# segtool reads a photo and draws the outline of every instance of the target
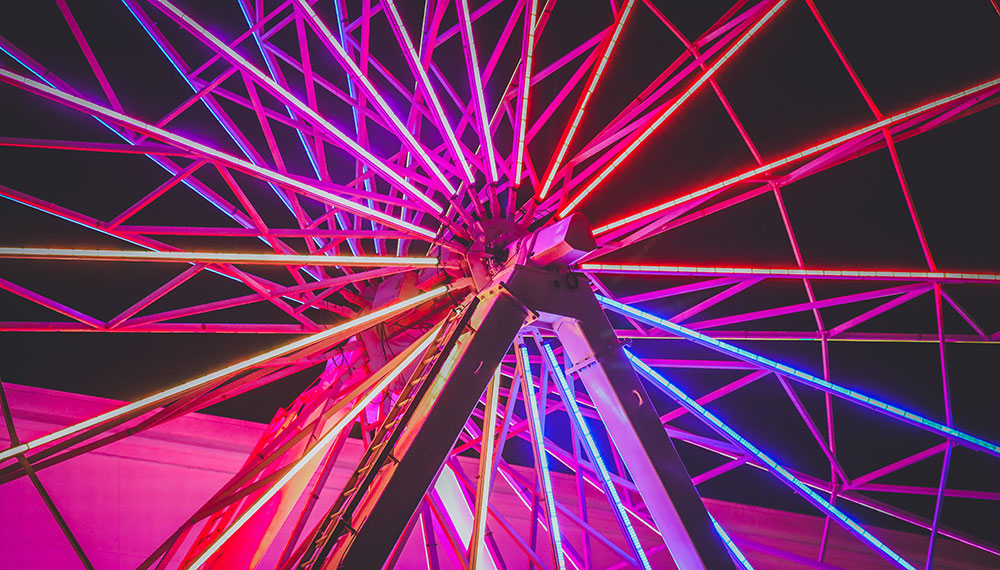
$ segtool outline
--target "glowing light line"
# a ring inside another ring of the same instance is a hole
[[[380,309],[325,330],[271,350],[161,392],[72,425],[33,440],[0,452],[0,462],[43,445],[50,443],[145,407],[160,405],[179,395],[230,375],[323,340],[366,328],[445,293],[452,287],[443,286],[400,302],[388,305]]]
[[[472,21],[469,10],[468,0],[457,0],[457,5],[463,40],[466,45],[466,54],[470,77],[473,82],[474,97],[477,105],[477,115],[479,119],[483,146],[486,155],[484,159],[488,167],[489,183],[496,183],[498,179],[498,174],[493,143],[489,123],[488,114],[485,101],[485,92],[482,80],[472,29]]]
[[[349,55],[341,43],[305,0],[298,0],[297,5],[305,14],[328,48],[332,49],[341,65],[348,68],[349,72],[362,87],[368,96],[376,102],[382,113],[393,125],[398,135],[403,138],[420,159],[422,164],[427,168],[442,187],[451,194],[455,194],[457,190],[445,176],[438,166],[378,91]],[[441,207],[433,202],[428,202],[434,206]]]
[[[473,519],[474,523],[470,543],[470,567],[477,568],[489,565],[483,561],[490,557],[486,540],[487,524],[487,513],[489,497],[492,489],[494,472],[494,459],[497,421],[503,421],[497,417],[497,412],[501,379],[501,367],[498,366],[488,387],[485,407],[480,460],[478,473],[479,478]]]
[[[776,373],[857,403],[881,413],[933,432],[962,444],[1000,457],[1000,445],[995,444],[856,391],[825,380],[770,359],[703,334],[691,329],[601,295],[597,294],[597,298],[602,305],[615,311],[672,332],[697,343],[730,355],[741,360],[765,367]]]
[[[530,421],[530,426],[534,441],[535,459],[541,481],[550,525],[549,532],[553,544],[552,548],[559,570],[566,570],[565,554],[562,545],[562,538],[558,520],[550,474],[547,454],[545,450],[545,439],[540,422],[537,399],[531,374],[529,357],[526,346],[519,342],[517,352],[518,364],[522,372],[521,377],[524,386],[525,404]]]
[[[394,0],[383,0],[382,4],[385,8],[393,29],[404,48],[404,54],[408,59],[411,69],[417,77],[425,95],[428,99],[442,129],[452,153],[458,160],[466,179],[470,183],[474,182],[475,177],[467,160],[459,144],[453,128],[447,119],[441,103],[426,71],[421,63],[421,59],[413,43],[396,6]]]
[[[400,374],[428,348],[435,336],[432,331],[422,343],[359,400],[344,417],[337,421],[321,439],[307,452],[279,479],[269,488],[209,546],[192,562],[184,570],[192,570],[200,567],[254,515],[261,508],[307,465],[328,447],[346,426],[353,422],[356,416]]]
[[[593,465],[601,478],[606,491],[608,500],[615,509],[622,527],[637,558],[645,570],[651,570],[651,566],[635,531],[628,514],[613,482],[609,471],[603,459],[575,398],[575,393],[571,390],[561,367],[556,360],[550,344],[546,343],[542,345],[549,367],[553,372],[570,417],[580,435],[582,435]]]
[[[608,62],[613,49],[617,42],[621,32],[634,4],[634,0],[628,0],[621,10],[613,32],[598,63],[594,73],[591,77],[577,104],[576,111],[564,134],[563,139],[554,158],[548,168],[540,192],[539,199],[546,198],[557,172],[563,161],[581,120],[586,110],[587,106]]]
[[[351,201],[281,173],[254,164],[248,161],[218,150],[183,136],[175,134],[150,124],[31,79],[0,68],[0,78],[31,91],[40,92],[70,106],[78,107],[138,131],[169,142],[175,145],[221,161],[236,168],[256,175],[269,181],[291,187],[356,214],[370,219],[374,219],[391,227],[417,234],[431,240],[435,239],[435,233],[430,230],[391,216],[377,210]]]
[[[780,0],[767,12],[731,47],[703,74],[681,95],[652,122],[646,128],[643,132],[624,149],[568,204],[559,212],[558,217],[564,217],[578,205],[621,164],[661,125],[704,84],[760,29],[767,23],[778,10],[786,4],[788,0]]]
[[[898,567],[908,570],[916,570],[913,566],[852,519],[791,473],[713,414],[626,349],[622,349],[638,372],[661,388],[679,404],[707,423],[722,435],[755,457],[772,473],[803,496],[811,503],[844,526],[853,534],[873,548],[880,552]]]
[[[512,182],[515,186],[520,183],[523,171],[527,119],[535,39],[535,28],[537,17],[537,10],[538,0],[527,0],[525,25],[526,31],[524,51],[525,57],[522,63],[521,88],[521,94],[516,111],[517,115],[518,132],[515,144],[515,176]]]
[[[437,258],[423,257],[355,256],[235,253],[169,251],[133,251],[33,248],[18,248],[0,247],[0,258],[46,259],[69,260],[104,260],[170,262],[236,263],[260,265],[363,266],[438,266]]]
[[[714,267],[642,264],[583,263],[579,265],[579,269],[601,273],[647,275],[742,275],[765,276],[781,278],[832,278],[855,279],[926,280],[943,280],[985,282],[1000,282],[1000,274],[931,271],[826,269],[770,268],[748,267]]]
[[[443,207],[419,190],[396,172],[380,158],[375,156],[275,81],[211,33],[205,28],[167,0],[150,0],[197,33],[200,38],[220,52],[225,54],[226,58],[234,62],[243,70],[278,96],[283,102],[294,106],[296,110],[327,132],[348,149],[351,153],[367,162],[382,175],[405,190],[409,194],[426,204],[439,214],[443,212]]]
[[[1000,76],[954,94],[940,98],[921,106],[896,114],[776,160],[677,198],[662,203],[596,228],[594,234],[599,235],[633,222],[652,216],[673,207],[707,195],[732,185],[766,173],[777,168],[824,151],[848,141],[877,131],[959,99],[980,93],[991,88],[1000,86]]]
[[[741,551],[714,517],[709,515],[712,524],[716,531],[722,539],[730,553],[731,557],[745,570],[754,570],[754,568],[745,557]]]

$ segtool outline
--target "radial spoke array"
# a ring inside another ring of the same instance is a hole
[[[322,567],[327,560],[360,560],[354,540],[386,540],[387,566],[442,568],[601,568],[712,567],[711,548],[735,568],[765,568],[776,560],[819,568],[872,565],[930,569],[937,560],[984,569],[1000,562],[1000,546],[981,519],[997,515],[1000,435],[969,400],[995,397],[979,376],[995,368],[1000,329],[994,309],[1000,269],[981,249],[948,235],[975,223],[980,195],[951,186],[978,156],[1000,101],[1000,59],[956,46],[947,78],[917,60],[884,66],[885,54],[926,53],[907,36],[908,14],[845,16],[845,8],[806,0],[740,0],[725,11],[644,0],[581,3],[564,0],[333,0],[241,0],[209,6],[178,0],[126,0],[112,7],[77,6],[58,0],[53,9],[0,25],[0,145],[4,230],[0,239],[0,333],[20,347],[72,332],[302,335],[268,350],[222,358],[213,371],[30,438],[18,433],[19,409],[0,386],[8,438],[0,443],[0,486],[27,476],[80,564],[95,568],[93,547],[37,473],[140,433],[287,378],[308,377],[312,384],[277,413],[243,465],[171,534],[157,538],[139,568]],[[967,10],[970,45],[995,47],[996,3]],[[425,435],[448,423],[459,433],[449,452],[413,468]],[[760,525],[787,525],[807,513],[821,530],[777,547]],[[653,440],[674,445],[682,486],[667,481],[660,459],[635,461]],[[398,514],[400,540],[371,533],[391,496],[418,505]],[[526,313],[521,329],[501,339],[493,304]],[[404,492],[394,474],[428,471],[429,487]],[[483,369],[491,374],[480,400],[457,401]],[[518,276],[544,274],[536,290],[518,290]],[[601,322],[582,307],[563,306],[583,293]],[[946,52],[936,31],[925,41]],[[920,82],[905,75],[917,63]]]

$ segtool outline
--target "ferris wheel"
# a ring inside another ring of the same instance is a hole
[[[995,366],[1000,322],[992,323],[1000,266],[949,257],[949,238],[927,224],[924,182],[968,165],[957,158],[995,145],[1000,69],[1000,9],[986,1],[940,17],[969,27],[969,44],[984,48],[950,76],[914,79],[903,95],[866,76],[862,18],[893,43],[891,20],[805,0],[739,1],[730,6],[679,7],[656,1],[488,0],[235,1],[224,7],[171,0],[132,0],[99,8],[57,1],[0,27],[0,79],[9,117],[0,122],[4,209],[46,219],[0,243],[3,335],[132,334],[267,336],[270,349],[247,357],[220,356],[216,369],[42,437],[12,443],[0,453],[2,485],[138,433],[292,376],[309,374],[312,382],[280,409],[239,473],[147,557],[141,568],[254,568],[274,548],[278,568],[381,568],[398,564],[405,543],[437,525],[450,546],[425,547],[429,567],[508,568],[512,557],[539,568],[750,568],[761,553],[824,569],[827,538],[838,527],[890,568],[931,568],[936,543],[954,540],[1000,564],[1000,541],[973,521],[966,525],[954,500],[996,509],[1000,487],[958,472],[998,473],[1000,432],[974,413],[984,366]],[[757,494],[823,518],[825,527],[810,558],[749,544],[714,518],[701,496],[751,504]],[[330,507],[320,513],[313,498],[352,437],[365,448]],[[85,292],[39,268],[80,265],[108,271],[105,290]],[[905,554],[880,537],[884,525],[926,537],[926,551]],[[501,486],[530,519],[530,536],[507,520],[494,499]],[[614,520],[601,528],[588,518],[587,505],[598,503]],[[973,194],[946,200],[973,210]],[[285,544],[273,544],[280,528],[293,528]],[[792,59],[783,79],[776,54]],[[93,566],[66,528],[84,566]]]

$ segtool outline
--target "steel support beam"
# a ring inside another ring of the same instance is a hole
[[[539,313],[541,322],[549,322],[567,354],[574,365],[664,540],[668,550],[680,569],[714,569],[735,568],[723,542],[715,531],[708,513],[660,420],[642,383],[624,354],[613,329],[582,274],[519,267],[510,276],[506,286],[524,304]]]
[[[429,374],[397,440],[392,442],[387,461],[380,465],[338,527],[340,536],[314,536],[318,556],[304,557],[299,567],[321,568],[380,568],[386,562],[411,517],[415,517],[425,493],[430,489],[493,374],[522,326],[530,319],[554,330],[584,383],[675,562],[681,569],[736,569],[641,382],[620,347],[612,327],[582,274],[514,265],[500,272],[481,292],[464,326],[455,332]]]
[[[387,462],[364,492],[364,496],[350,517],[347,533],[333,546],[322,568],[382,568],[407,523],[417,510],[424,495],[432,485],[473,410],[480,400],[494,372],[530,313],[500,283],[481,291],[470,319],[446,354],[441,355],[443,365],[428,381],[401,436],[393,445]]]

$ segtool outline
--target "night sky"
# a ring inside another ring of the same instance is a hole
[[[886,116],[1000,76],[1000,16],[988,0],[949,3],[817,1],[818,8],[876,104]],[[788,4],[715,78],[766,161],[875,121],[803,0]],[[287,335],[40,333],[0,332],[0,378],[5,381],[131,401],[291,340]],[[1000,109],[991,107],[898,144],[899,158],[932,253],[941,270],[1000,273],[996,220],[1000,203]],[[888,151],[882,149],[784,187],[783,195],[807,268],[927,269]],[[707,85],[645,143],[580,209],[595,223],[608,221],[757,166],[719,101]],[[165,173],[142,156],[0,147],[0,184],[106,221],[165,179]],[[602,262],[635,261],[696,265],[794,267],[795,261],[773,194],[766,194],[614,253]],[[127,113],[155,122],[192,93],[121,3],[69,3]],[[178,265],[0,260],[0,277],[107,320],[184,269]],[[943,413],[937,343],[831,343],[831,373],[843,383],[942,421]],[[639,1],[577,135],[577,147],[594,136],[685,48]],[[780,460],[825,477],[826,462],[773,375],[711,406]],[[94,101],[106,102],[55,1],[5,7],[0,35]],[[1000,347],[995,344],[948,344],[946,351],[955,426],[991,441],[1000,441],[996,404],[1000,391]],[[838,451],[847,471],[860,474],[936,443],[936,438],[836,402]],[[0,83],[0,136],[122,142],[89,117]],[[0,246],[129,248],[134,246],[4,199],[0,203]],[[608,2],[559,0],[538,45],[537,60],[542,67],[612,22]],[[804,504],[763,473],[742,468],[701,486],[703,495],[807,512]],[[264,422],[317,377],[314,367],[209,410],[222,415]],[[170,191],[130,224],[233,226],[186,187]],[[699,315],[703,319],[807,301],[801,281],[773,279]],[[933,295],[929,294],[862,325],[859,331],[936,334]],[[998,544],[997,502],[948,499],[942,522]],[[1000,461],[960,448],[954,454],[949,487],[1000,492]],[[988,334],[1000,330],[998,285],[948,285],[946,290]],[[245,287],[205,272],[155,305],[158,311],[247,293]],[[696,38],[731,6],[724,2],[657,2],[653,2],[690,38]],[[818,343],[746,341],[740,345],[819,375],[822,367]],[[170,124],[172,129],[236,154],[238,150],[202,105],[195,105]],[[184,7],[227,41],[247,29],[236,2]],[[171,237],[162,240],[193,251],[269,251],[256,239]],[[60,320],[56,314],[0,289],[0,318],[2,322]],[[706,394],[739,376],[733,371],[679,370],[671,377],[694,394]],[[566,102],[528,146],[543,168],[571,112]],[[411,80],[383,18],[372,32],[372,49],[405,83]],[[662,358],[713,358],[706,350],[677,342],[635,341],[632,348],[641,355]],[[142,4],[187,60],[201,63],[209,53],[153,8]],[[257,304],[211,315],[221,322],[289,322],[274,306]],[[274,194],[246,182],[262,217],[278,228],[294,224]],[[936,487],[942,462],[939,455],[885,481]],[[692,281],[610,277],[604,282],[621,295]],[[752,330],[817,330],[811,312],[745,325]],[[460,43],[454,38],[435,52],[435,64],[456,78],[465,72]],[[649,303],[648,310],[673,315],[719,292],[708,290]],[[474,28],[484,43],[495,42],[514,2],[507,1]],[[815,282],[817,297],[827,298],[870,289],[871,285],[847,281]],[[506,51],[485,91],[495,102],[518,56]],[[873,496],[928,517],[933,514],[933,497]],[[694,447],[678,446],[692,471],[704,471],[721,461]],[[877,301],[823,310],[826,322],[839,323],[876,305]],[[548,103],[569,77],[563,70],[537,86],[536,101]],[[351,125],[349,106],[319,97],[327,117],[336,124]],[[344,89],[344,76],[331,58],[315,57],[316,69]],[[800,389],[802,402],[818,420],[824,420],[822,393]],[[384,130],[373,129],[371,147],[387,156],[399,143]],[[343,153],[329,152],[329,168],[353,178],[354,165]],[[971,331],[954,310],[945,311],[945,332],[965,335]],[[287,168],[294,173],[312,175],[304,153],[287,152]],[[403,2],[407,23],[417,28],[421,14],[416,2]],[[898,526],[887,518],[849,507],[872,525]],[[225,185],[218,173],[204,168],[204,182],[223,193]],[[252,112],[230,106],[236,122],[257,126]],[[283,269],[254,268],[255,274],[287,283]],[[0,68],[26,74],[13,58],[0,52]],[[687,417],[677,427],[708,435],[708,430]],[[297,145],[293,131],[276,134],[283,149]],[[246,129],[258,150],[267,148],[258,129]],[[295,54],[294,35],[274,40]],[[498,146],[510,147],[510,129],[498,133]],[[247,42],[239,50],[257,62],[260,55]],[[469,97],[468,85],[457,82],[458,97]],[[330,314],[315,317],[324,324],[341,318]],[[531,192],[527,184],[519,192],[522,203]],[[205,77],[225,69],[217,63]]]

